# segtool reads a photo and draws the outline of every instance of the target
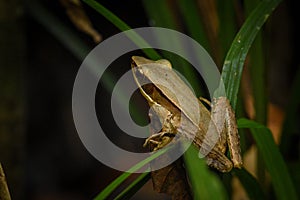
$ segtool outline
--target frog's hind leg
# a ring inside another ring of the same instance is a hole
[[[219,153],[216,151],[211,151],[206,157],[206,162],[209,166],[214,168],[223,173],[231,171],[232,167],[233,167],[233,163],[223,154]]]
[[[232,106],[227,106],[226,111],[225,118],[227,133],[227,143],[228,145],[231,158],[232,161],[234,165],[234,167],[239,168],[241,168],[243,164],[242,160],[240,144],[240,140],[234,112],[231,107]],[[230,103],[228,102],[227,102],[228,104]]]

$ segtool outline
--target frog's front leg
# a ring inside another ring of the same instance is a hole
[[[153,151],[159,150],[160,149],[164,147],[171,142],[173,138],[176,134],[177,133],[160,132],[158,133],[156,133],[147,138],[143,146],[145,147],[146,146],[152,144],[156,145],[155,146],[153,149]]]
[[[170,143],[176,134],[176,129],[173,125],[174,121],[174,118],[178,120],[172,112],[166,108],[156,103],[152,103],[149,115],[151,122],[152,127],[152,131],[150,132],[154,132],[157,130],[161,129],[160,132],[156,133],[152,133],[152,135],[147,138],[143,146],[145,147],[146,146],[150,144],[154,145],[153,151],[163,148],[165,146]]]

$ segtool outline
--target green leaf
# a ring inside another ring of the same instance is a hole
[[[265,0],[260,2],[256,8],[251,13],[239,31],[234,40],[226,56],[223,66],[222,77],[226,90],[227,97],[230,101],[233,108],[235,109],[240,82],[241,77],[246,56],[258,32],[261,28],[264,23],[272,12],[280,2],[282,0]]]
[[[195,0],[190,1],[182,0],[177,0],[180,11],[190,36],[194,39],[205,48],[208,52],[212,53],[211,50],[207,36],[205,32],[205,29],[200,17],[197,3]]]
[[[115,196],[115,200],[130,199],[143,185],[147,183],[147,182],[151,177],[150,173],[143,173],[138,177],[128,186],[116,197]]]
[[[206,34],[204,26],[199,15],[199,9],[198,9],[196,0],[187,1],[185,0],[177,0],[178,6],[182,16],[184,24],[186,25],[189,36],[190,36],[195,40],[202,46],[212,55],[213,52],[212,52],[210,44]],[[195,90],[197,96],[205,96],[204,89],[204,87],[201,88],[200,85],[201,85],[200,81],[195,81],[198,79],[197,78],[196,74],[190,71],[185,70],[185,74],[188,79]]]
[[[248,65],[251,76],[251,83],[253,97],[254,101],[255,115],[255,121],[260,122],[258,123],[266,124],[267,120],[267,79],[265,57],[265,51],[263,50],[264,44],[263,37],[262,33],[258,33],[253,43],[249,53],[250,57]],[[265,182],[265,168],[261,158],[261,154],[259,150],[257,153],[257,175],[258,179],[261,183]],[[245,11],[247,15],[253,10],[260,1],[261,0],[245,0],[244,3]]]
[[[198,151],[192,144],[186,152],[185,151],[184,157],[187,169],[192,186],[193,190],[194,199],[208,199],[217,200],[228,199],[228,197],[224,187],[222,183],[219,178],[209,171],[204,159],[200,159],[198,155]]]
[[[290,176],[286,165],[280,153],[278,148],[275,143],[270,130],[266,127],[254,121],[242,118],[238,120],[238,128],[249,128],[256,142],[258,148],[261,153],[263,159],[266,167],[271,176],[272,182],[277,199],[285,199],[294,200],[298,199],[296,194],[295,189]]]
[[[222,0],[217,0],[218,15],[219,21],[219,30],[218,35],[222,48],[221,56],[221,60],[223,60],[226,52],[227,52],[231,45],[235,35],[237,31],[236,17],[236,13],[234,9],[235,5],[235,1],[230,0],[230,2]]]
[[[129,26],[119,18],[110,11],[103,6],[99,3],[94,0],[82,0],[95,10],[102,15],[113,24],[122,31],[126,31],[131,29],[131,27]],[[125,32],[128,38],[129,38],[138,46],[149,46],[145,40],[139,35],[136,32],[132,31],[130,32]],[[150,48],[146,49],[143,49],[143,52],[150,58],[154,60],[156,60],[160,58],[160,56],[154,49]]]
[[[169,2],[165,0],[144,0],[143,3],[147,13],[148,17],[154,24],[154,26],[167,28],[179,31],[181,31],[176,18],[175,17],[174,9],[171,7]],[[189,82],[198,95],[201,93],[200,85],[196,75],[191,69],[190,64],[182,58],[167,51],[162,52],[164,58],[170,60],[174,68],[179,70]],[[156,38],[159,43],[162,44],[166,43],[171,44],[177,49],[184,49],[184,46],[178,41],[182,41],[175,35],[171,35],[163,37],[159,34]]]
[[[156,158],[162,155],[171,149],[173,147],[172,145],[167,147],[166,147],[158,151],[142,161],[132,167],[126,172],[125,172],[122,174],[112,182],[103,190],[95,197],[95,200],[101,200],[105,199],[127,179],[130,175],[143,167],[147,164],[149,163]]]
[[[254,101],[255,113],[255,121],[260,122],[258,123],[266,124],[267,118],[267,95],[266,97],[267,91],[267,80],[265,57],[264,48],[263,50],[264,45],[263,40],[262,33],[258,33],[256,38],[254,41],[250,50],[250,57],[249,68],[251,75],[251,83]],[[250,13],[261,0],[246,0],[244,3],[246,13]]]

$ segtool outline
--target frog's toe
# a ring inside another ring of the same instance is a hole
[[[161,143],[157,141],[149,137],[149,138],[146,139],[143,145],[143,147],[145,147],[150,144],[160,145],[159,144]]]

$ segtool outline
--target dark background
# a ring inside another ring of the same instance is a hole
[[[0,160],[6,173],[11,194],[14,199],[33,199],[37,200],[52,199],[90,199],[94,197],[109,183],[122,173],[103,165],[89,154],[78,137],[73,121],[71,104],[73,84],[78,70],[85,55],[96,46],[91,37],[76,29],[67,16],[64,7],[57,1],[46,0],[40,1],[15,1],[0,4],[0,5],[13,12],[1,18],[1,71],[1,109]],[[276,55],[271,61],[273,67],[270,71],[270,97],[271,101],[283,107],[288,103],[286,99],[288,95],[294,72],[297,67],[298,61],[299,32],[296,28],[299,13],[293,1],[287,1],[281,5],[275,13],[270,23],[274,23],[276,28],[269,37],[271,41],[277,41],[274,46],[278,45],[282,48],[276,48],[272,53]],[[100,2],[132,28],[150,26],[141,2],[137,0],[112,0]],[[127,148],[137,150],[144,142],[140,140],[130,140],[115,126],[109,110],[110,106],[110,92],[106,91],[100,96],[96,96],[98,115],[100,123],[106,125],[105,129],[116,134],[108,137],[120,139],[114,141]],[[116,27],[89,7],[83,4],[85,10],[94,26],[101,34],[104,39],[120,32]],[[58,26],[63,26],[65,29],[61,29],[60,35],[69,34],[63,30],[70,30],[85,47],[80,54],[73,53],[53,31]],[[133,52],[122,56],[108,69],[117,77],[130,68],[130,55],[142,54],[140,52]],[[150,182],[135,198],[140,200],[140,195],[150,199],[154,198]],[[141,98],[136,100],[143,108],[142,113],[148,110],[146,102]],[[54,20],[51,24],[49,18]],[[283,67],[283,62],[288,64]]]

